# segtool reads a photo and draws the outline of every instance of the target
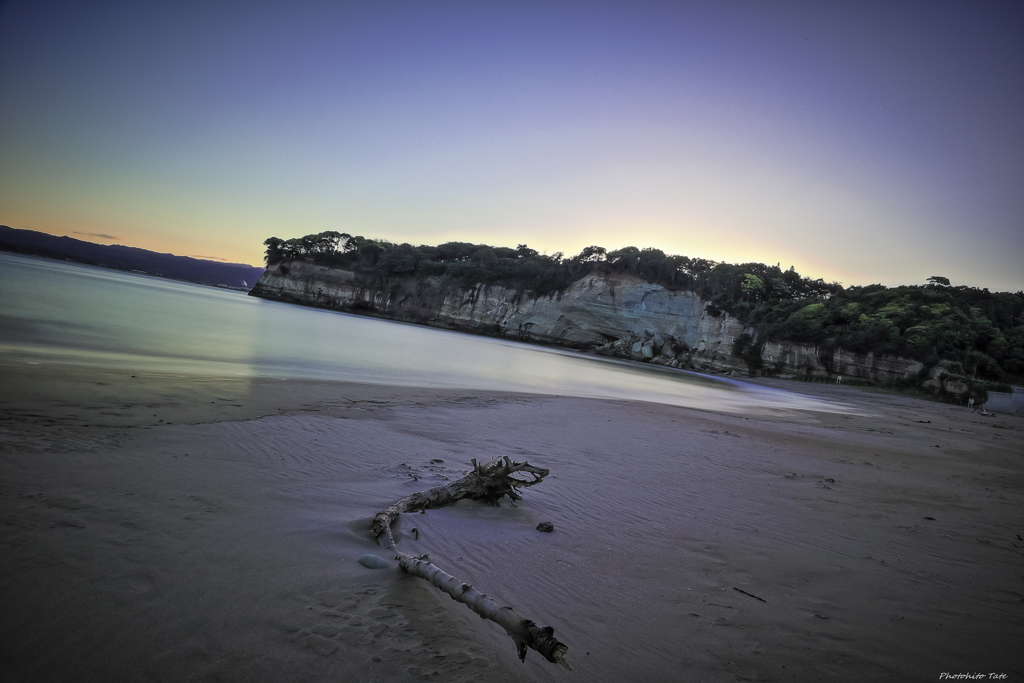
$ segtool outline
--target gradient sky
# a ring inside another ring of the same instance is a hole
[[[266,236],[288,238],[330,229],[420,245],[460,240],[575,254],[587,245],[657,247],[666,252],[733,262],[762,261],[845,284],[923,284],[928,275],[945,275],[955,283],[1017,292],[1024,284],[1024,2],[727,2],[215,2],[54,2],[41,0],[0,4],[0,224],[181,254],[260,264]]]

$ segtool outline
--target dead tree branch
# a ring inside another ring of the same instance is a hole
[[[394,549],[394,541],[391,535],[390,526],[400,513],[409,513],[451,505],[462,499],[481,500],[491,505],[497,505],[500,498],[507,495],[514,503],[522,499],[518,489],[538,484],[549,474],[549,470],[532,466],[528,463],[519,463],[504,457],[484,464],[472,459],[473,471],[457,481],[422,492],[417,492],[390,505],[375,516],[371,525],[371,533],[378,538],[386,532],[388,549]],[[515,478],[516,473],[525,473],[530,479]]]
[[[413,575],[427,580],[455,600],[464,604],[482,617],[499,624],[515,642],[519,658],[524,662],[527,648],[535,649],[549,661],[559,664],[569,670],[574,670],[563,657],[569,648],[555,639],[552,627],[539,627],[532,621],[524,618],[508,606],[502,606],[472,586],[441,570],[425,556],[415,557],[400,552],[395,555],[402,569]]]
[[[500,498],[507,495],[514,503],[522,499],[519,489],[537,484],[549,474],[549,470],[513,461],[505,457],[482,464],[473,459],[473,471],[457,481],[406,497],[390,505],[375,516],[371,525],[371,531],[381,546],[395,553],[395,558],[403,570],[414,576],[425,579],[455,600],[464,604],[483,618],[493,621],[503,628],[515,643],[520,660],[524,662],[527,648],[535,649],[548,660],[570,670],[574,670],[564,658],[568,647],[556,640],[551,627],[538,627],[533,621],[523,618],[510,607],[500,605],[470,585],[445,572],[431,562],[427,556],[415,557],[398,551],[390,526],[399,514],[413,512],[450,505],[464,498],[483,501],[496,506]],[[528,478],[519,478],[512,475],[524,473]]]

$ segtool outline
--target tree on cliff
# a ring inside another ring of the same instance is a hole
[[[276,264],[285,259],[284,240],[276,237],[270,237],[263,242],[266,248],[264,260],[268,267]]]
[[[268,266],[275,264],[287,259],[308,258],[328,257],[338,253],[339,246],[346,252],[355,249],[352,236],[347,234],[334,231],[326,231],[321,233],[309,235],[299,238],[284,240],[273,236],[264,241],[266,248],[265,261]]]
[[[740,289],[749,300],[756,300],[764,295],[766,290],[764,282],[760,277],[746,272]]]

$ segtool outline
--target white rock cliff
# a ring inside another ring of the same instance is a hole
[[[360,286],[354,272],[291,260],[268,268],[250,295],[464,331],[592,351],[662,365],[715,372],[748,373],[746,362],[731,355],[734,340],[743,333],[755,334],[726,313],[715,316],[708,312],[708,304],[692,291],[670,289],[627,275],[586,275],[561,292],[549,295],[532,296],[501,287],[443,288],[437,280],[418,282],[410,278],[387,291]],[[762,353],[764,367],[780,374],[826,376],[837,374],[880,381],[909,377],[921,370],[921,364],[910,360],[849,353],[840,349],[825,353],[814,345],[768,342]]]

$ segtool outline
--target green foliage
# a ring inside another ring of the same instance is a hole
[[[823,341],[825,331],[830,318],[830,312],[824,303],[818,302],[808,305],[791,314],[786,322],[789,330],[789,339],[794,341],[811,343]]]
[[[308,235],[304,237],[287,240],[271,237],[265,240],[264,244],[267,248],[265,258],[267,265],[273,265],[284,260],[310,256],[314,257],[329,256],[337,253],[340,246],[345,253],[354,249],[353,238],[346,233],[340,233],[333,231],[328,231],[323,233]]]
[[[541,295],[559,292],[586,275],[630,274],[673,290],[695,290],[708,304],[705,311],[711,316],[732,315],[757,332],[733,353],[756,364],[765,342],[776,340],[820,344],[856,352],[903,356],[932,364],[942,359],[961,363],[965,375],[996,379],[1024,376],[1024,294],[949,285],[947,277],[931,276],[929,285],[892,287],[877,285],[844,288],[840,284],[802,277],[792,266],[787,270],[759,263],[730,264],[631,247],[610,251],[598,246],[586,247],[577,256],[543,255],[521,243],[515,249],[452,241],[436,246],[398,244],[330,231],[287,240],[271,237],[265,241],[267,265],[291,259],[307,259],[319,264],[353,270],[364,285],[388,289],[409,277],[422,282],[431,277],[444,286],[500,286]]]
[[[906,286],[890,288],[873,285],[866,287],[851,287],[792,311],[780,303],[768,306],[762,323],[752,320],[764,340],[785,340],[815,343],[827,342],[854,352],[895,355],[933,363],[942,358],[960,363],[966,375],[996,379],[1024,374],[1024,293],[991,293],[986,290],[966,287]]]
[[[305,259],[320,265],[350,269],[356,272],[364,284],[387,288],[403,278],[412,277],[417,279],[436,278],[446,284],[470,288],[479,284],[504,286],[523,291],[532,291],[544,294],[566,288],[574,279],[560,254],[545,257],[522,243],[515,249],[460,242],[451,242],[435,246],[398,244],[335,232],[329,232],[288,240],[272,237],[265,241],[267,266],[286,260]],[[604,253],[603,249],[595,247],[594,256],[600,258]]]
[[[751,300],[756,300],[765,294],[766,288],[763,280],[759,277],[750,273],[746,273],[740,286],[743,293]]]

